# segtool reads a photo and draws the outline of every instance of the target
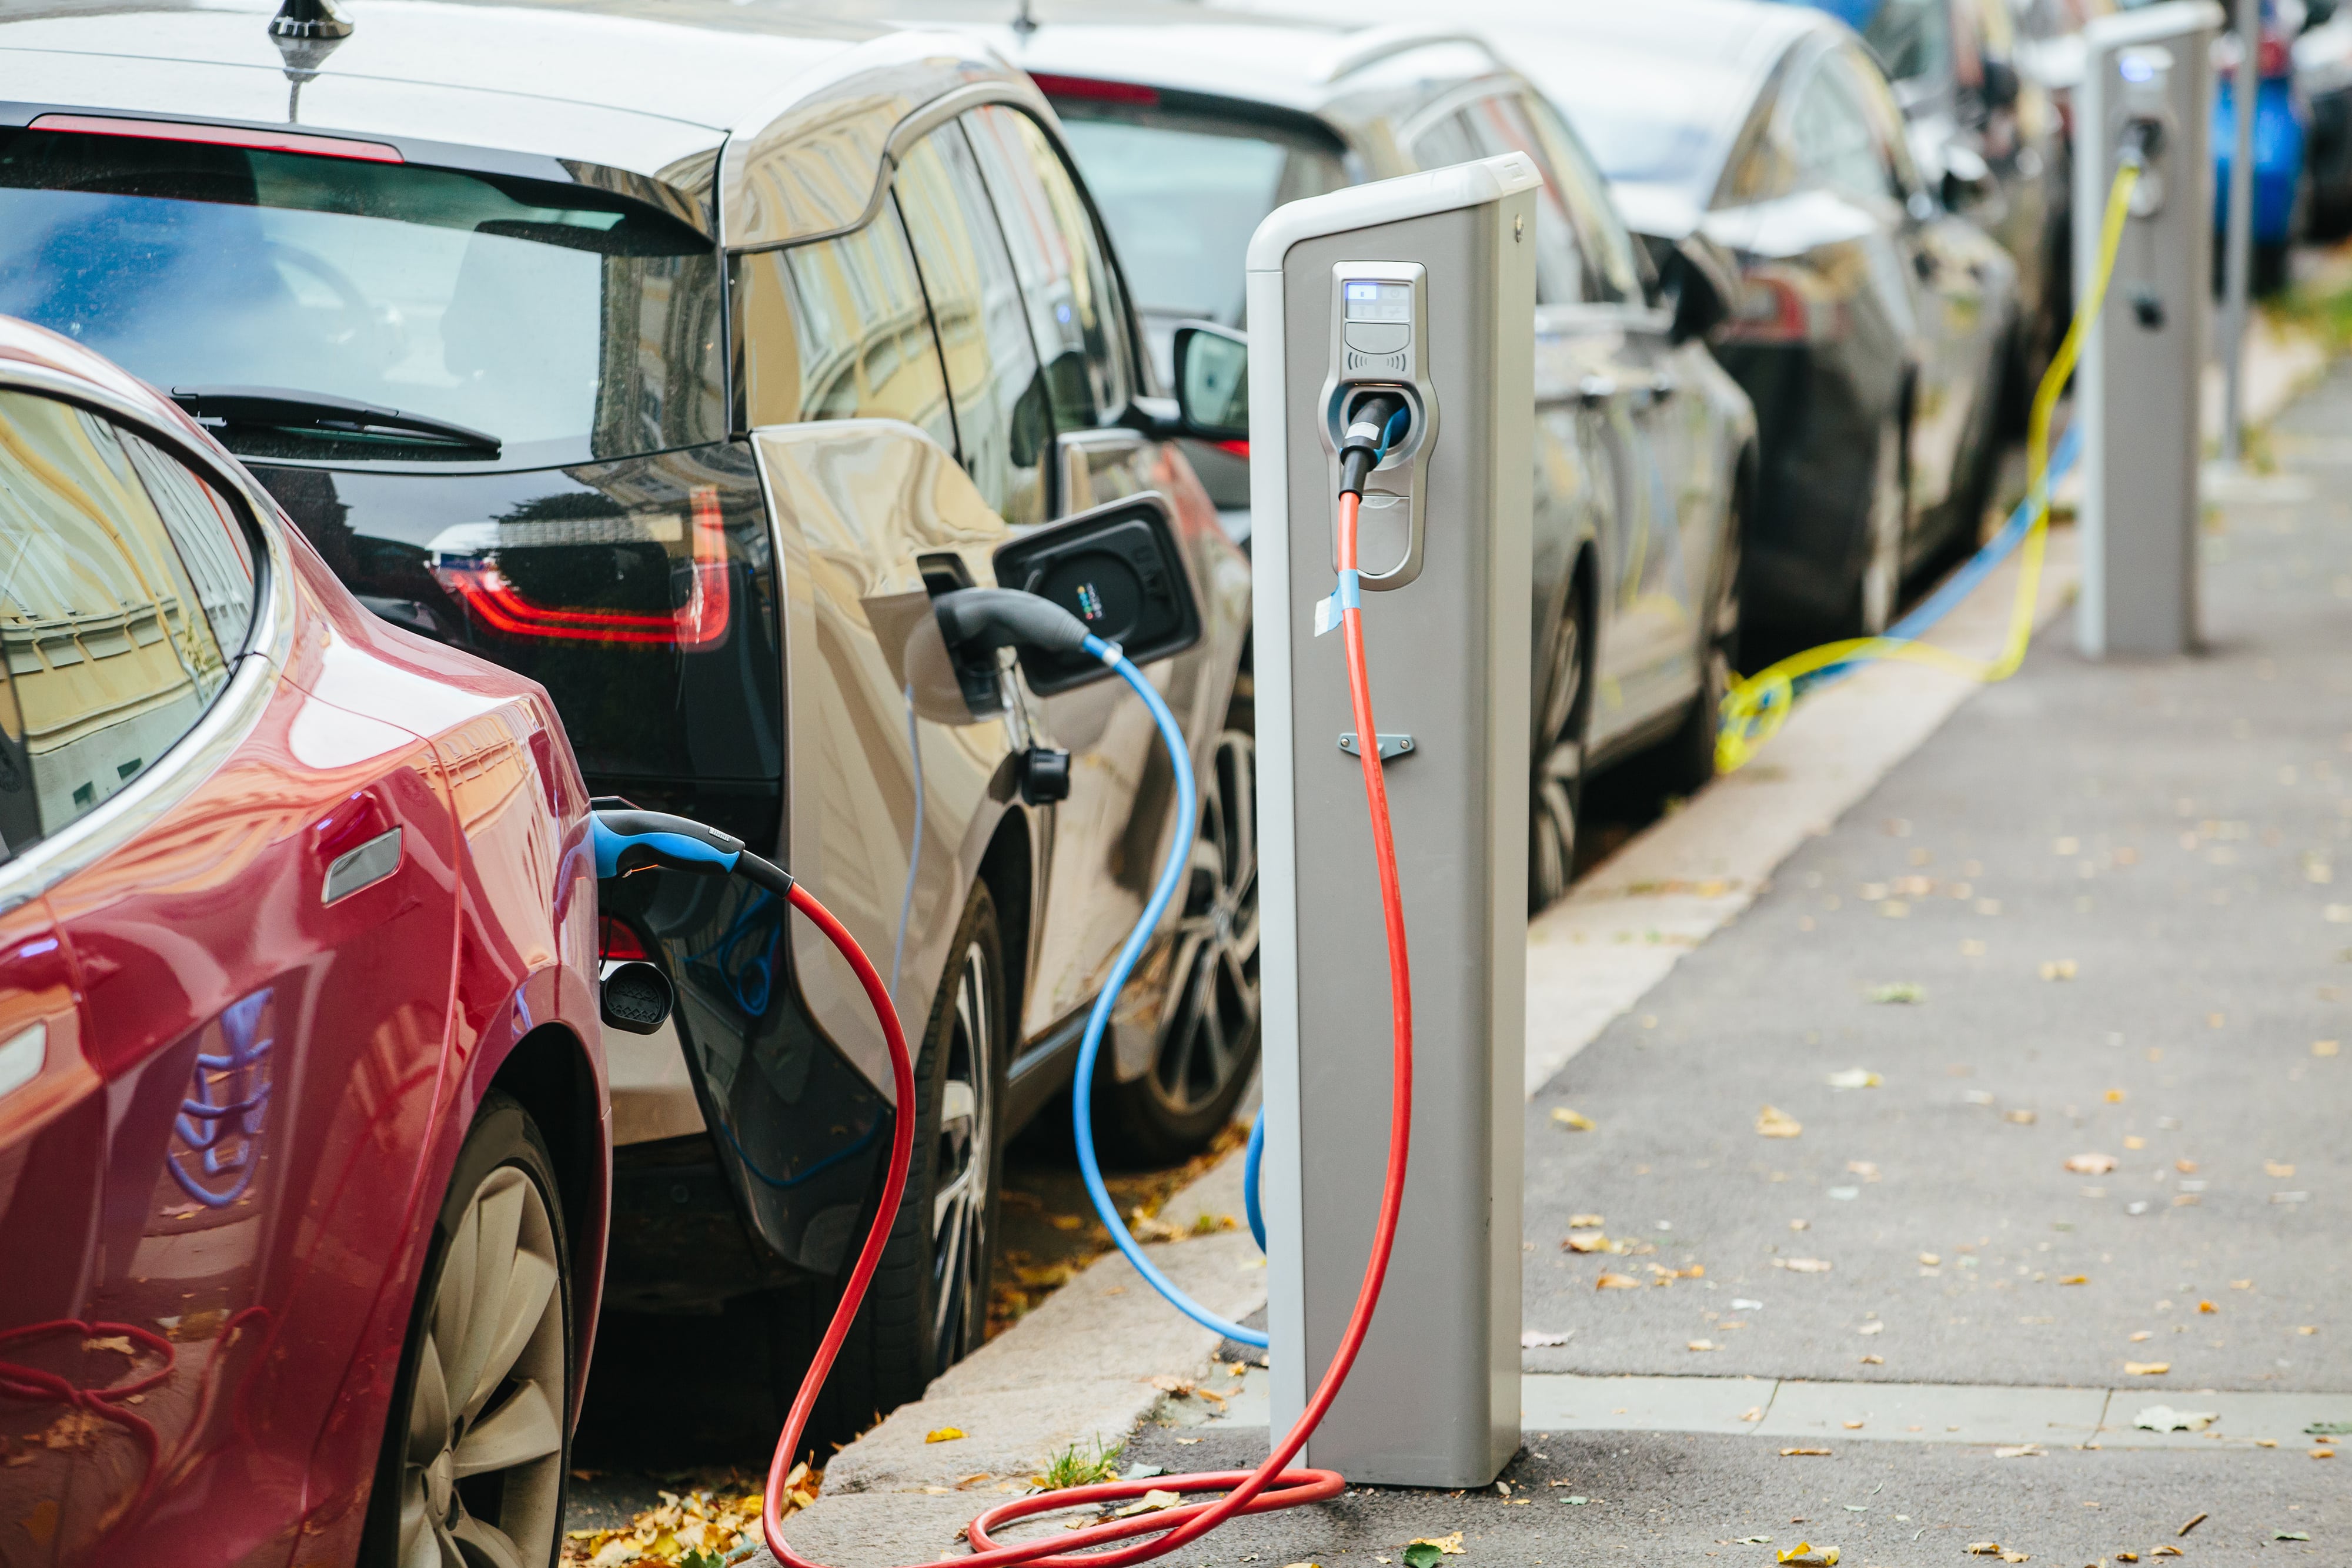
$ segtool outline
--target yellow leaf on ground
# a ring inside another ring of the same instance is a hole
[[[1825,1448],[1801,1447],[1802,1448],[1785,1448],[1780,1450],[1780,1457],[1830,1457],[1832,1451]]]
[[[2071,958],[2045,961],[2040,967],[2041,978],[2051,981],[2072,980],[2077,976],[2077,962]]]
[[[1820,1273],[1831,1271],[1832,1266],[1828,1260],[1806,1258],[1772,1259],[1773,1266],[1791,1271],[1804,1273]]]
[[[2130,1375],[2163,1375],[2168,1374],[2171,1369],[2168,1362],[2152,1362],[2143,1363],[2127,1361],[2125,1364],[2125,1371]]]
[[[2267,1176],[2282,1179],[2294,1176],[2296,1167],[2293,1165],[2265,1159],[2263,1168]]]
[[[925,1443],[931,1444],[961,1439],[967,1436],[960,1427],[945,1427],[929,1431],[926,1436]]]
[[[2026,1125],[2035,1124],[2037,1114],[2033,1110],[2021,1108],[2003,1112],[2003,1120],[2014,1124]]]
[[[1610,1290],[1642,1289],[1641,1281],[1631,1276],[1616,1273],[1602,1273],[1596,1281],[1596,1290]]]
[[[2069,1157],[2063,1163],[2065,1169],[2075,1174],[2091,1175],[2102,1175],[2113,1172],[2118,1166],[2117,1157],[2103,1153],[2082,1153]]]
[[[1459,1555],[1465,1554],[1462,1544],[1463,1533],[1460,1530],[1441,1538],[1416,1538],[1407,1545],[1427,1545],[1436,1547],[1441,1553],[1447,1555]]]
[[[1719,1348],[1709,1339],[1697,1339],[1688,1342],[1686,1349],[1691,1352],[1711,1352]]]
[[[1798,1545],[1780,1551],[1777,1555],[1777,1562],[1802,1568],[1833,1568],[1840,1559],[1839,1550],[1832,1546],[1814,1548],[1808,1542],[1801,1542]]]
[[[1756,1119],[1756,1130],[1759,1135],[1774,1138],[1796,1138],[1801,1134],[1802,1125],[1792,1117],[1768,1103],[1760,1109]]]
[[[2313,1041],[2310,1053],[2315,1057],[2334,1057],[2339,1055],[2340,1046],[2338,1040],[2329,1040]]]
[[[2066,1286],[2087,1285],[2090,1281],[2088,1276],[2080,1274],[2065,1276],[2060,1280],[2059,1284]]]
[[[1610,1250],[1606,1234],[1598,1230],[1571,1231],[1564,1239],[1562,1245],[1566,1249],[1579,1253],[1601,1252]]]
[[[1551,1121],[1570,1130],[1581,1132],[1595,1130],[1596,1124],[1591,1119],[1570,1108],[1562,1106],[1554,1108],[1551,1113]]]
[[[1570,1217],[1568,1223],[1571,1229],[1579,1229],[1599,1228],[1605,1224],[1605,1218],[1598,1214],[1578,1214]]]

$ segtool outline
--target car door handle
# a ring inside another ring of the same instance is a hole
[[[1580,400],[1588,407],[1606,402],[1614,398],[1618,390],[1615,380],[1601,375],[1587,375],[1578,384],[1578,393]]]

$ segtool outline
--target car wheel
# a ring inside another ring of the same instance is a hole
[[[1907,508],[1901,420],[1891,415],[1879,431],[1864,526],[1864,554],[1848,620],[1848,634],[1876,637],[1891,623],[1900,593]]]
[[[1013,1013],[997,914],[986,885],[974,885],[950,949],[950,960],[919,1051],[913,1169],[881,1260],[804,1435],[805,1448],[821,1454],[923,1392],[930,1380],[984,1343],[1001,1185],[1001,1111]],[[780,1406],[792,1400],[841,1296],[838,1284],[778,1292],[771,1301],[772,1362]]]
[[[1659,750],[1662,768],[1657,780],[1665,794],[1689,795],[1710,780],[1717,772],[1717,747],[1724,700],[1738,674],[1740,631],[1740,569],[1746,504],[1744,496],[1736,496],[1728,514],[1715,568],[1708,602],[1702,607],[1701,641],[1697,653],[1700,685],[1682,728]]]
[[[1236,700],[1199,782],[1200,826],[1192,847],[1182,912],[1166,952],[1168,969],[1150,1071],[1130,1082],[1098,1081],[1095,1098],[1097,1140],[1120,1164],[1165,1165],[1193,1155],[1230,1121],[1259,1055],[1259,937],[1254,715],[1248,699]]]
[[[369,1512],[362,1561],[383,1568],[540,1568],[555,1561],[562,1539],[572,1404],[571,1261],[551,1158],[534,1121],[514,1099],[495,1092],[486,1100],[460,1152],[433,1236],[405,1347]]]
[[[1528,906],[1532,915],[1565,895],[1575,871],[1590,705],[1588,689],[1592,641],[1587,596],[1581,570],[1572,582],[1547,653],[1545,697],[1534,733],[1529,825]]]

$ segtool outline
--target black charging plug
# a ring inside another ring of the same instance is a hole
[[[1389,432],[1405,416],[1402,427],[1396,430],[1397,440],[1409,433],[1409,404],[1400,392],[1377,390],[1358,398],[1346,412],[1347,423],[1339,447],[1340,467],[1339,494],[1360,496],[1370,474],[1392,444]]]

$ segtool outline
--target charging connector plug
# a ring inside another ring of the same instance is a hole
[[[1339,494],[1360,496],[1369,476],[1393,445],[1409,433],[1411,423],[1410,406],[1400,393],[1377,391],[1359,398],[1347,412],[1347,426],[1339,447],[1340,467]]]

